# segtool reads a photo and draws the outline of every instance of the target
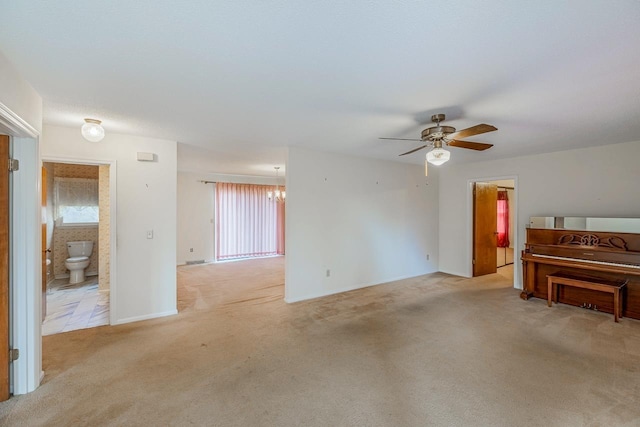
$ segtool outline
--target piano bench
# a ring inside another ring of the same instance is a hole
[[[564,271],[560,271],[547,275],[548,283],[548,306],[551,307],[553,302],[558,302],[559,285],[570,286],[609,293],[613,294],[613,307],[614,321],[618,322],[620,317],[622,317],[623,295],[620,291],[627,285],[627,280],[611,280],[595,277],[585,276]]]

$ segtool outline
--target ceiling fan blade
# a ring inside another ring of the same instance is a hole
[[[398,156],[403,156],[420,150],[428,146],[428,144],[427,144],[407,152],[401,154]]]
[[[424,140],[420,139],[413,139],[395,138],[391,138],[381,137],[377,139],[386,140],[393,140],[406,141],[410,141],[421,142]]]
[[[493,144],[482,143],[467,141],[452,140],[447,142],[447,145],[455,147],[470,149],[481,151],[491,148]]]
[[[454,139],[465,138],[471,136],[489,132],[498,130],[497,128],[491,125],[485,124],[479,124],[447,135],[447,139]]]

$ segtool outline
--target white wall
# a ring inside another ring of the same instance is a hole
[[[125,135],[112,134],[107,130],[107,136],[100,143],[90,143],[81,138],[80,129],[45,125],[41,143],[41,155],[46,160],[66,159],[71,160],[116,161],[116,217],[115,225],[117,236],[115,276],[111,275],[112,285],[112,298],[111,315],[112,323],[123,323],[176,313],[177,302],[176,289],[176,225],[177,173],[177,142]],[[135,157],[138,151],[156,153],[157,162],[138,162]],[[147,239],[147,230],[153,230],[153,239]]]
[[[41,270],[42,260],[41,243],[42,239],[41,228],[40,167],[37,139],[29,138],[14,138],[13,157],[20,160],[20,169],[12,174],[11,193],[12,214],[11,223],[11,263],[12,335],[12,347],[20,350],[21,356],[12,364],[13,374],[13,394],[22,394],[35,390],[40,383],[42,368],[42,344],[41,335],[42,293]]]
[[[189,261],[200,260],[213,261],[214,255],[213,245],[214,227],[214,189],[213,184],[205,184],[199,181],[204,179],[196,174],[178,172],[177,194],[177,264],[181,265]],[[194,252],[189,252],[192,247]]]
[[[177,209],[177,264],[182,265],[189,261],[203,260],[207,262],[214,261],[214,234],[215,230],[214,215],[214,184],[205,184],[200,181],[244,183],[268,185],[276,185],[275,177],[266,177],[202,173],[178,172],[177,198],[178,202]],[[284,181],[281,175],[279,185],[283,185]]]
[[[565,217],[563,223],[564,221],[563,228],[564,228],[572,230],[582,230],[587,229],[587,218],[586,218]],[[608,231],[606,230],[600,230],[603,231]]]
[[[640,233],[640,219],[636,218],[585,218],[585,230],[603,231],[620,232],[622,231],[632,233]]]
[[[20,350],[22,356],[12,364],[12,390],[14,394],[22,394],[35,390],[39,385],[42,371],[41,342],[41,283],[40,204],[40,174],[38,154],[39,149],[38,136],[42,128],[42,99],[38,94],[17,72],[0,52],[0,132],[14,136],[12,156],[20,161],[20,170],[13,174],[11,186],[12,206],[11,232],[12,236],[11,249],[12,327],[12,347]]]
[[[468,277],[471,273],[470,195],[467,191],[469,180],[485,180],[516,175],[516,189],[518,245],[516,249],[515,274],[521,286],[519,252],[524,248],[525,228],[530,216],[584,216],[607,217],[640,217],[640,197],[636,197],[640,180],[640,169],[637,164],[640,157],[640,142],[626,143],[485,162],[458,165],[452,164],[440,171],[440,271]]]
[[[292,302],[438,271],[438,177],[435,168],[431,168],[429,178],[424,178],[424,167],[394,162],[367,159],[309,150],[294,147],[289,149],[287,165],[286,266],[286,302]],[[329,268],[331,277],[325,276]],[[428,253],[431,261],[425,260]]]
[[[0,51],[0,103],[10,110],[18,117],[40,133],[42,129],[42,100],[38,93],[21,77],[2,53]]]

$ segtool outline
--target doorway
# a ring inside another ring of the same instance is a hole
[[[489,179],[472,181],[472,271],[474,277],[489,274],[497,273],[514,283],[514,287],[517,287],[516,279],[514,271],[515,248],[517,247],[516,194],[516,178],[507,178],[505,179]]]
[[[215,258],[216,262],[275,256],[283,256],[285,252],[285,191],[280,192],[279,187],[259,184],[246,184],[222,182],[216,182],[215,187]]]
[[[110,192],[109,165],[103,165],[63,162],[52,162],[44,161],[42,166],[43,212],[42,238],[43,244],[43,280],[44,294],[42,334],[49,335],[110,324]]]

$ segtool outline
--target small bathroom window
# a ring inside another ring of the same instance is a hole
[[[56,177],[54,180],[54,203],[56,215],[56,223],[61,226],[97,225],[99,219],[98,196],[98,179],[74,178],[62,178]]]

